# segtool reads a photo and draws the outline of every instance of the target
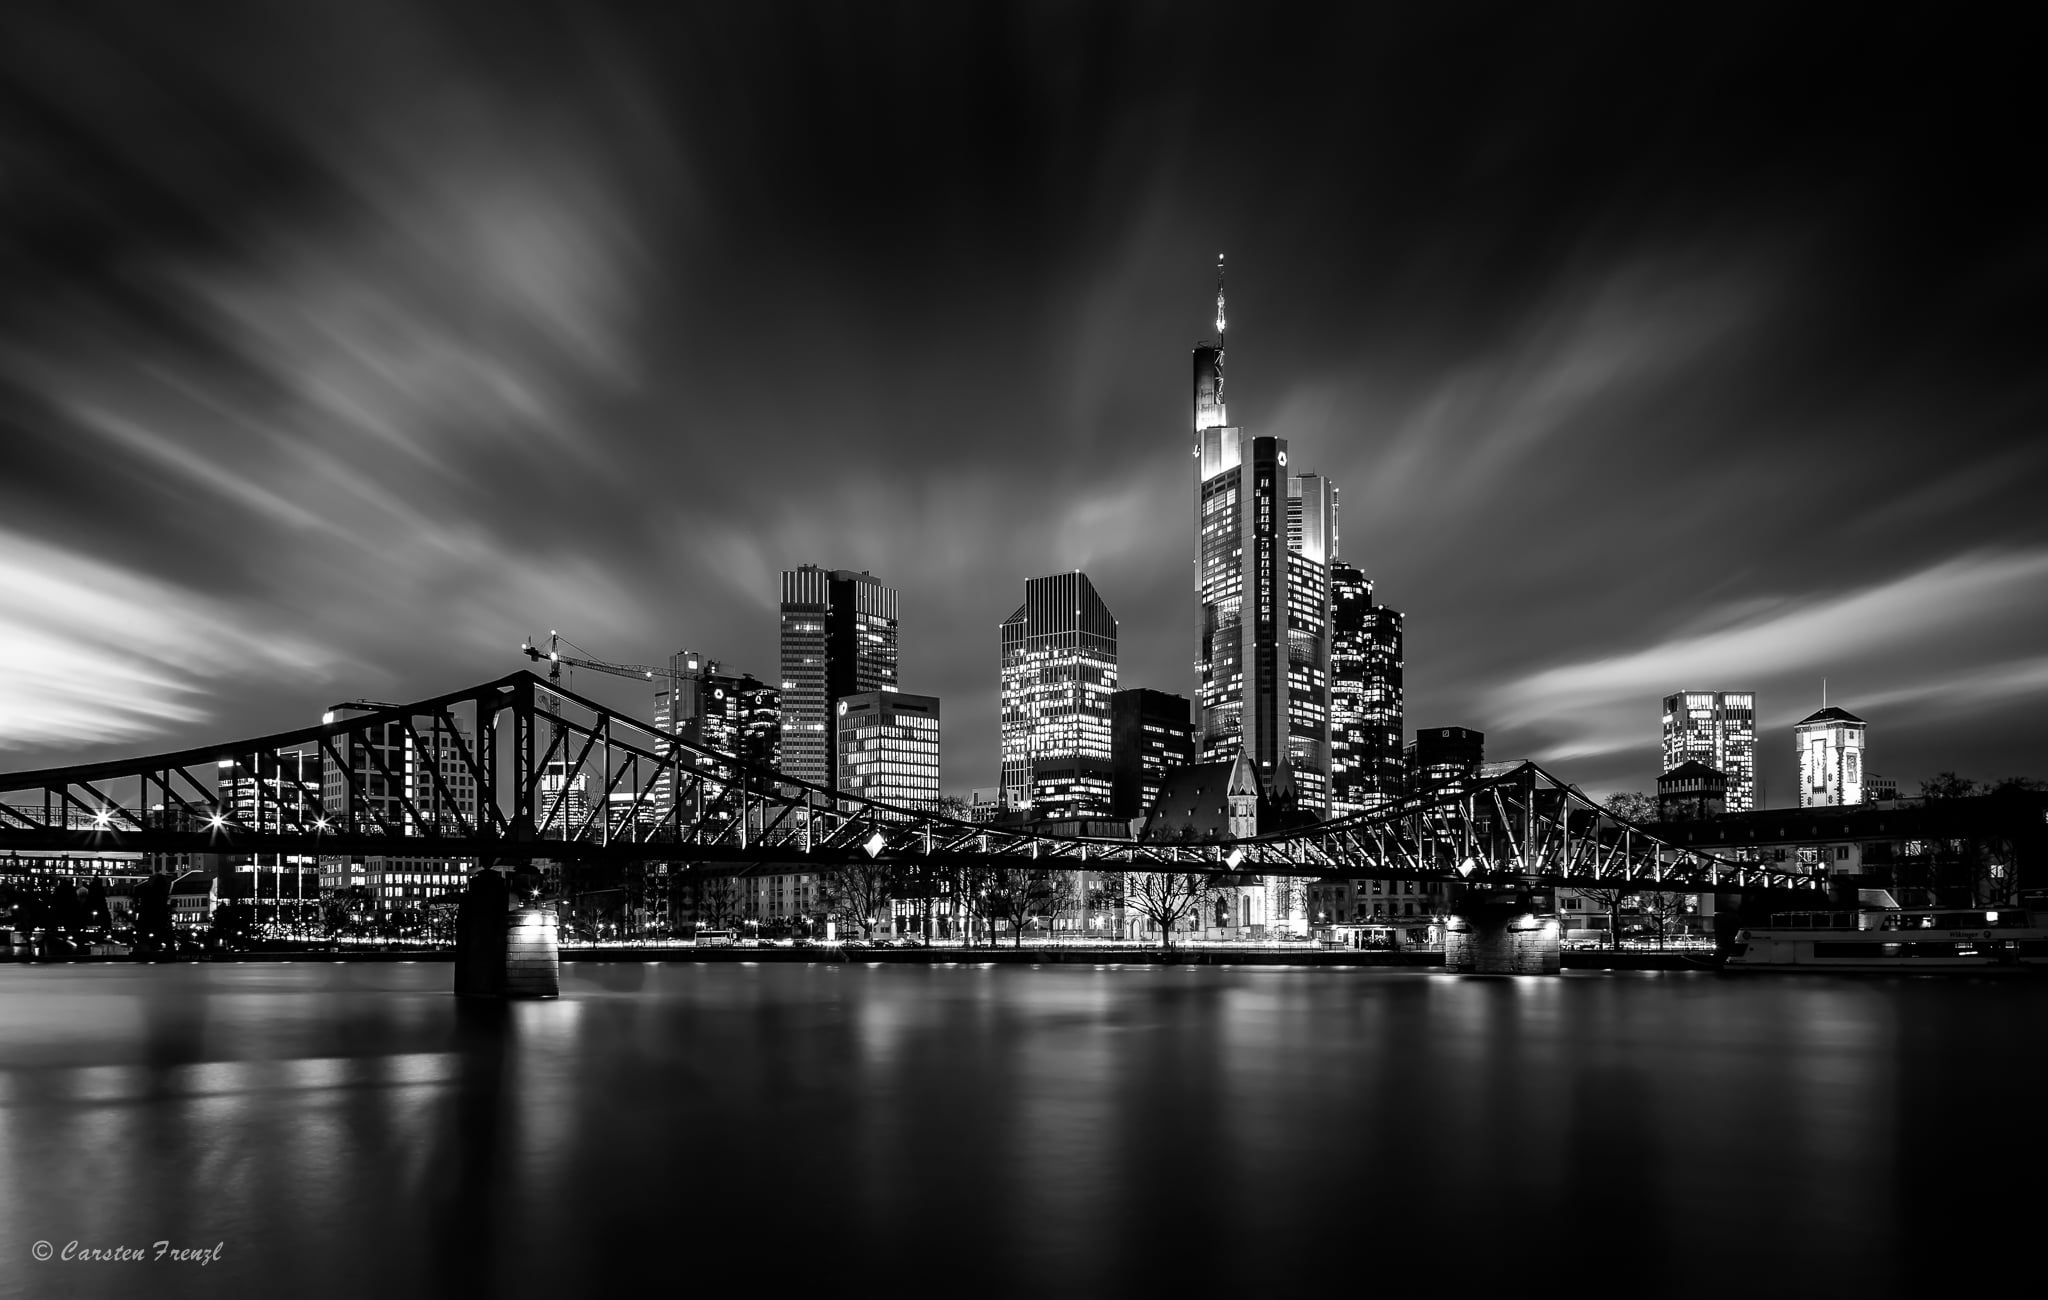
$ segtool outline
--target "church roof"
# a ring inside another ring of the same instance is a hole
[[[1863,720],[1838,707],[1826,707],[1801,720],[1797,725],[1801,726],[1816,723],[1842,722],[1866,725]]]
[[[1231,835],[1230,800],[1232,793],[1257,795],[1259,786],[1242,751],[1233,759],[1177,767],[1167,770],[1139,837],[1145,841],[1219,839]]]

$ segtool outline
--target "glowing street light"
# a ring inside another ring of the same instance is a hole
[[[871,859],[878,857],[888,843],[882,832],[876,831],[863,843],[863,847]]]

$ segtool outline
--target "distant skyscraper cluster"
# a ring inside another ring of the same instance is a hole
[[[1377,803],[1390,770],[1386,751],[1400,749],[1399,614],[1372,614],[1370,582],[1354,566],[1332,571],[1340,555],[1339,490],[1327,477],[1292,464],[1286,439],[1253,435],[1230,419],[1226,390],[1227,320],[1219,259],[1215,341],[1194,348],[1192,386],[1197,662],[1198,760],[1226,761],[1243,748],[1268,799],[1321,817]],[[1348,585],[1333,596],[1333,578]],[[1340,608],[1347,626],[1332,626]]]
[[[1757,811],[1764,803],[1756,762],[1758,726],[1755,692],[1682,691],[1663,697],[1660,798],[1665,804],[1679,803],[1695,818],[1709,805],[1730,813]],[[1799,808],[1855,805],[1880,797],[1897,797],[1896,783],[1868,772],[1863,762],[1867,723],[1842,708],[1825,706],[1794,725]]]

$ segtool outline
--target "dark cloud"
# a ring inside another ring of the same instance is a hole
[[[1787,728],[1819,691],[1870,717],[1879,772],[2024,771],[2048,711],[2040,603],[2042,211],[2028,189],[2029,75],[2014,37],[1943,9],[1721,10],[1680,24],[1634,7],[1441,6],[1330,17],[1194,7],[378,5],[82,5],[0,18],[0,429],[0,627],[14,652],[0,743],[24,761],[290,724],[339,696],[424,694],[509,670],[519,638],[557,627],[603,656],[649,661],[683,644],[772,675],[774,573],[804,561],[873,570],[905,593],[905,686],[946,699],[948,787],[994,780],[996,628],[1031,575],[1082,566],[1121,620],[1125,682],[1191,691],[1186,350],[1207,327],[1208,265],[1232,256],[1232,414],[1342,485],[1344,550],[1409,617],[1410,723],[1480,726],[1497,756],[1542,755],[1590,787],[1648,785],[1659,695],[1687,687],[1763,692],[1767,782],[1785,788]]]

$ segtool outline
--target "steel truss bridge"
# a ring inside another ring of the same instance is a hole
[[[1022,867],[1338,879],[1442,879],[1503,888],[1556,885],[1634,890],[1825,889],[1825,878],[1802,866],[1736,861],[1673,845],[1618,817],[1531,762],[1450,789],[1330,821],[1219,843],[1056,836],[983,824],[832,792],[662,731],[524,672],[414,704],[370,707],[315,727],[171,753],[0,775],[0,871],[9,857],[216,854],[332,858],[368,856],[575,864],[664,862],[710,877],[759,871],[822,872],[870,862],[929,871]]]

